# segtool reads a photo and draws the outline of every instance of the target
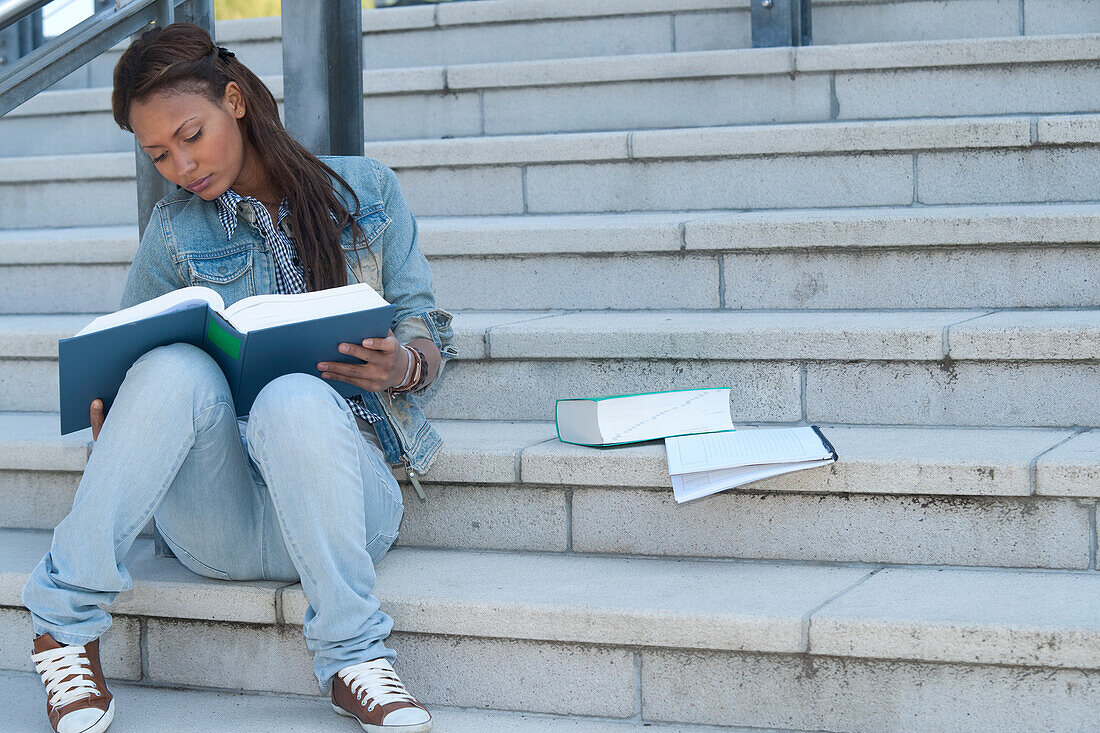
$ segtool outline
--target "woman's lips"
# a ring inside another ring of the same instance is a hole
[[[199,193],[200,192],[209,186],[212,180],[213,174],[187,185],[187,189],[195,193]]]

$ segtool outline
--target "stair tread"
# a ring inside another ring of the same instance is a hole
[[[1100,491],[1100,429],[1003,428],[822,425],[842,459],[827,469],[797,472],[750,485],[753,490],[767,492],[948,496],[1097,496]],[[663,444],[657,442],[607,450],[560,443],[553,422],[468,421],[432,419],[445,444],[424,481],[441,484],[608,486],[671,489]],[[27,471],[82,471],[89,455],[90,429],[60,437],[58,413],[0,412],[0,470]]]
[[[110,680],[110,688],[116,699],[116,716],[110,728],[111,733],[146,733],[163,728],[166,721],[171,721],[175,733],[252,733],[258,729],[283,733],[348,733],[354,724],[332,712],[328,700],[297,695],[255,694],[158,687]],[[428,705],[433,718],[432,733],[629,733],[640,730],[657,733],[782,733],[776,730],[652,723],[640,721],[571,717]],[[32,672],[0,672],[0,684],[6,692],[5,730],[9,733],[28,733],[41,731],[47,725],[42,707],[44,696],[40,678]]]

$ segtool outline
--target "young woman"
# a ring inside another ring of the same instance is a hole
[[[55,530],[50,551],[34,571],[22,594],[36,631],[33,660],[46,685],[48,718],[59,733],[95,733],[109,726],[115,709],[100,668],[97,639],[111,623],[102,608],[133,584],[121,561],[150,518],[179,561],[199,575],[230,580],[300,581],[309,600],[303,628],[320,688],[330,691],[335,712],[356,718],[366,731],[427,732],[431,717],[403,686],[391,666],[396,654],[383,644],[393,625],[373,595],[375,564],[396,538],[404,504],[388,464],[400,465],[415,482],[442,443],[410,396],[438,380],[445,359],[454,355],[449,313],[435,308],[429,267],[417,246],[417,229],[391,170],[368,158],[316,158],[294,141],[281,125],[273,96],[258,78],[196,25],[176,24],[147,32],[124,53],[115,69],[112,105],[116,122],[131,131],[164,177],[182,189],[156,204],[123,291],[123,308],[191,284],[218,290],[227,304],[257,293],[294,293],[368,281],[397,308],[389,336],[339,345],[356,363],[320,363],[316,375],[292,374],[273,380],[258,396],[247,420],[238,423],[225,379],[213,360],[198,348],[180,343],[151,350],[132,366],[106,417],[99,399],[91,405],[94,446],[70,512]],[[355,384],[363,394],[347,401],[330,386],[329,379]]]

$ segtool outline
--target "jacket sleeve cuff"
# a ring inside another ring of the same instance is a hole
[[[451,344],[453,333],[451,326],[452,314],[441,309],[434,309],[422,315],[412,315],[399,322],[393,329],[395,338],[402,344],[406,344],[416,339],[425,339],[433,341],[439,349],[441,356],[439,368],[432,383],[422,390],[417,390],[412,394],[418,394],[438,383],[448,360],[457,356],[458,352]]]

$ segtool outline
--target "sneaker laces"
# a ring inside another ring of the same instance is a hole
[[[371,710],[376,706],[394,702],[407,702],[416,705],[417,701],[405,688],[388,660],[381,658],[344,668],[338,674],[348,686],[352,693],[361,704],[365,698],[371,701],[366,709]]]
[[[84,656],[85,650],[83,646],[73,646],[69,645],[32,654],[32,660],[46,687],[49,705],[55,709],[87,697],[102,695],[93,680],[89,659]]]

